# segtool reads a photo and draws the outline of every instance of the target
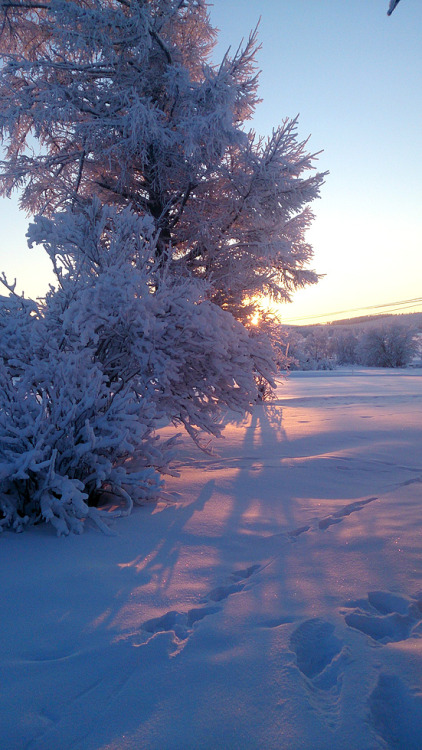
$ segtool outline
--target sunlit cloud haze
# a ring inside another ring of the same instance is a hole
[[[229,46],[234,50],[260,19],[259,36],[262,47],[258,54],[261,103],[251,124],[263,136],[286,118],[299,115],[299,136],[304,139],[310,135],[308,150],[321,153],[316,164],[320,171],[330,171],[318,201],[313,206],[316,218],[308,237],[315,250],[314,267],[323,277],[318,285],[296,292],[292,305],[282,305],[282,316],[285,320],[314,319],[321,322],[331,317],[326,314],[363,308],[422,298],[422,144],[422,6],[419,0],[404,0],[388,18],[388,0],[353,0],[262,0],[258,3],[247,0],[215,0],[211,9],[211,18],[220,31],[215,60],[219,60]],[[15,199],[0,201],[2,236],[0,248],[0,269],[18,280],[17,289],[32,295],[43,294],[51,280],[49,261],[41,249],[27,250],[25,236],[28,220],[18,209]],[[422,304],[403,306],[403,312],[422,310]]]

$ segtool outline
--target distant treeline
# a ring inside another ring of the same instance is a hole
[[[387,315],[373,315],[369,316],[361,316],[353,318],[344,319],[330,322],[328,325],[337,326],[352,325],[359,324],[363,324],[373,322],[381,322],[387,318],[391,319],[391,316]]]
[[[326,325],[335,326],[365,325],[369,323],[390,324],[397,323],[422,330],[422,312],[417,312],[415,313],[387,314],[369,315],[350,318],[330,322]]]
[[[290,369],[311,370],[332,369],[339,365],[352,365],[357,364],[378,367],[404,367],[422,356],[422,333],[413,327],[396,323],[390,323],[383,321],[377,316],[375,325],[359,327],[355,325],[348,327],[344,325],[309,326],[305,328],[289,328],[287,334],[287,353],[290,359]],[[392,316],[385,316],[387,320]]]

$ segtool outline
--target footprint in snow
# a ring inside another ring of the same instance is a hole
[[[154,635],[158,633],[169,632],[173,632],[176,640],[180,642],[186,640],[191,634],[196,623],[208,616],[217,613],[221,609],[218,607],[201,607],[192,609],[185,613],[174,611],[169,611],[162,616],[157,618],[153,618],[143,623],[142,630],[147,634]]]
[[[219,602],[227,598],[232,594],[237,593],[243,590],[245,584],[237,583],[238,584],[223,585],[215,588],[207,594],[207,599],[215,602]]]
[[[369,697],[369,718],[376,733],[380,735],[389,748],[403,748],[403,750],[422,750],[422,700],[420,694],[408,688],[397,675],[380,673],[376,686]]]
[[[334,634],[334,625],[318,618],[314,618],[304,622],[295,629],[290,638],[290,646],[292,650],[296,655],[296,660],[299,670],[308,678],[314,680],[318,680],[323,672],[331,665],[342,649],[342,643],[338,637]],[[330,680],[327,681],[326,686],[330,687],[335,683],[328,684]]]
[[[377,499],[377,497],[372,497],[367,499],[349,504],[345,506],[331,515],[320,520],[318,524],[319,529],[325,530],[332,525],[340,523],[346,517],[363,509],[368,504]]]
[[[261,566],[259,564],[255,564],[247,568],[235,571],[231,574],[230,578],[233,580],[239,580],[246,579],[250,578],[253,574],[259,570]]]
[[[185,613],[172,610],[159,617],[150,619],[142,624],[141,630],[144,635],[142,642],[148,642],[154,634],[170,632],[174,634],[174,642],[178,647],[175,653],[178,653],[192,633],[195,625],[206,617],[220,611],[222,607],[214,606],[207,606],[203,606],[192,609]],[[253,565],[248,568],[234,571],[229,577],[229,583],[215,588],[207,595],[205,602],[211,601],[216,603],[222,601],[230,596],[243,590],[246,580],[262,567],[258,565]]]
[[[293,632],[290,638],[290,648],[296,656],[296,663],[299,670],[306,679],[306,684],[309,691],[309,699],[317,711],[324,716],[328,725],[334,727],[338,721],[339,711],[339,696],[342,684],[344,669],[349,657],[347,649],[336,635],[334,625],[318,618],[314,618],[301,623]]]
[[[304,525],[302,526],[297,528],[291,531],[287,532],[287,537],[292,541],[296,541],[296,539],[304,533],[305,533],[310,530],[310,526],[308,525]]]
[[[229,583],[226,585],[222,585],[215,588],[210,591],[205,599],[217,602],[221,601],[227,598],[232,594],[240,592],[244,589],[246,581],[262,567],[258,563],[245,569],[234,571],[229,577]]]
[[[333,525],[341,523],[344,519],[352,514],[361,510],[368,504],[379,498],[377,497],[371,497],[364,500],[354,502],[344,506],[337,511],[319,520],[317,524],[317,529],[324,531]],[[296,542],[301,535],[311,530],[311,526],[307,524],[286,532],[285,536],[292,542]],[[337,466],[338,469],[347,469],[348,467]],[[345,457],[343,460],[347,460]]]
[[[402,641],[410,637],[420,629],[422,617],[422,599],[383,591],[369,592],[366,599],[348,602],[346,608],[352,610],[345,614],[345,621],[348,626],[358,630],[381,643],[395,642]]]

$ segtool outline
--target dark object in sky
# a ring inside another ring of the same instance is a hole
[[[390,16],[400,1],[401,0],[391,0],[389,8],[387,12],[387,15]]]

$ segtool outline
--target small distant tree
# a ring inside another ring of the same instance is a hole
[[[293,361],[292,356],[289,355],[289,337],[286,331],[282,325],[280,317],[274,311],[262,311],[260,315],[254,315],[254,321],[251,327],[250,335],[252,340],[260,341],[264,337],[269,343],[272,349],[276,373],[280,374],[290,369]],[[257,378],[258,396],[258,401],[268,400],[275,394],[271,383],[265,378],[261,376]]]
[[[409,363],[417,351],[417,340],[414,331],[404,326],[394,324],[389,326],[382,326],[363,332],[360,338],[358,348],[358,356],[361,363],[368,366],[385,367],[404,367]]]
[[[0,0],[0,132],[6,155],[0,172],[0,187],[4,196],[19,189],[21,208],[36,216],[28,240],[43,245],[51,260],[57,283],[40,303],[17,296],[16,286],[3,279],[9,293],[2,309],[0,420],[0,527],[49,520],[60,533],[81,529],[85,516],[97,517],[98,495],[108,487],[123,495],[128,510],[136,493],[149,498],[160,487],[160,475],[168,469],[168,450],[154,438],[154,429],[163,416],[185,427],[196,441],[201,429],[218,436],[222,409],[247,410],[255,402],[262,379],[271,383],[275,365],[267,337],[252,330],[249,324],[256,297],[266,294],[276,300],[288,299],[292,291],[318,279],[307,267],[313,253],[304,236],[312,218],[309,205],[318,195],[324,176],[313,171],[314,158],[297,138],[297,121],[286,121],[264,140],[245,128],[257,104],[256,33],[234,55],[226,54],[220,65],[212,65],[210,54],[217,37],[208,17],[208,3],[197,0]]]
[[[286,349],[289,359],[288,368],[291,370],[304,370],[309,369],[309,359],[305,347],[305,337],[294,328],[288,328],[286,332],[287,345]]]
[[[330,337],[329,332],[326,328],[316,327],[306,336],[306,350],[313,365],[312,369],[332,369],[334,365],[334,361],[332,355]]]
[[[357,360],[357,353],[358,337],[355,333],[348,329],[345,330],[337,331],[333,334],[330,347],[332,353],[339,365],[354,364]]]
[[[289,369],[308,370],[320,370],[333,369],[336,363],[335,353],[332,348],[332,342],[328,329],[318,327],[301,330],[289,329],[287,336],[289,362],[288,365]]]

